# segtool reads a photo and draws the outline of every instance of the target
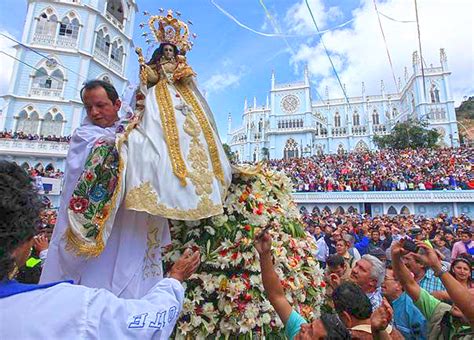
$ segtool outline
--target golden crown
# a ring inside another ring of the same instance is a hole
[[[174,17],[172,10],[168,10],[167,15],[163,16],[161,15],[151,16],[148,22],[148,26],[155,36],[156,41],[160,43],[169,43],[175,45],[179,50],[184,52],[189,51],[194,44],[190,41],[188,24]],[[164,12],[161,8],[159,12]],[[180,16],[179,11],[176,15]],[[195,38],[195,34],[191,35]],[[145,11],[144,15],[148,14]]]

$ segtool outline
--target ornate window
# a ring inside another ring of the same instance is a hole
[[[32,76],[32,85],[30,93],[31,96],[50,97],[61,97],[63,90],[64,86],[65,78],[63,71],[57,67],[58,63],[54,58],[50,57],[50,58],[40,64],[38,69]]]
[[[107,2],[107,12],[115,18],[119,23],[123,23],[124,19],[124,10],[123,6],[122,1],[118,0],[111,0]]]
[[[353,117],[353,122],[354,126],[359,126],[360,124],[360,116],[358,112],[356,112],[358,111],[354,112]]]
[[[367,151],[368,150],[368,146],[367,145],[364,141],[361,140],[356,144],[355,149],[358,153],[359,152]]]
[[[38,16],[38,21],[35,32],[37,35],[48,36],[52,37],[54,39],[56,32],[58,21],[56,16],[51,8],[48,8],[47,10],[40,14],[39,18]]]
[[[405,215],[410,215],[410,211],[408,207],[407,206],[403,206],[400,211],[400,214]]]
[[[397,210],[392,206],[390,206],[387,212],[388,215],[397,215]]]
[[[124,55],[123,46],[119,46],[119,42],[118,41],[114,41],[112,45],[111,52],[111,59],[115,61],[117,64],[122,65],[123,57]]]
[[[339,112],[336,112],[334,118],[334,126],[337,128],[341,126],[341,118]]]
[[[107,28],[102,28],[102,29],[98,31],[96,40],[95,44],[95,48],[94,55],[100,60],[106,63],[108,63],[111,43],[110,45],[110,38],[107,32]]]
[[[377,111],[375,110],[374,109],[372,116],[372,122],[374,125],[378,125],[380,124],[379,115]]]
[[[45,115],[41,127],[40,134],[44,136],[59,136],[62,134],[63,116],[59,113],[57,109],[52,109]]]
[[[431,102],[434,103],[438,103],[440,102],[439,91],[439,90],[436,85],[432,84],[430,91]]]
[[[72,13],[69,14],[69,15],[62,19],[59,29],[59,36],[62,37],[60,36],[66,37],[72,40],[77,40],[79,32],[79,26],[80,28],[79,20],[75,17],[71,19],[70,17],[76,16]]]
[[[289,138],[286,143],[284,150],[284,157],[285,159],[294,158],[298,157],[298,144],[293,138]]]
[[[28,107],[21,111],[17,117],[18,121],[15,130],[18,132],[22,132],[26,134],[31,134],[33,135],[38,133],[38,128],[40,120],[39,121],[39,116],[36,110],[32,106],[28,106]]]

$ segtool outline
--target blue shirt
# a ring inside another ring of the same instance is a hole
[[[300,314],[293,310],[290,315],[285,325],[285,333],[289,340],[293,340],[296,335],[300,332],[301,326],[302,324],[306,324],[307,322]]]
[[[394,311],[394,318],[393,316],[394,325],[402,334],[407,340],[427,339],[427,321],[419,309],[415,305],[412,299],[404,292],[397,299],[392,302],[392,306]]]

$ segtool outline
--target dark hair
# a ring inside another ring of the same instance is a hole
[[[449,270],[451,275],[454,277],[456,277],[454,273],[454,267],[457,263],[462,262],[466,264],[469,268],[470,270],[470,274],[468,278],[468,283],[471,282],[472,278],[472,267],[473,261],[472,257],[468,254],[461,254],[455,259],[451,262],[450,270]]]
[[[107,94],[108,98],[112,101],[113,105],[119,98],[119,96],[116,90],[113,85],[105,81],[96,79],[97,80],[91,80],[86,82],[80,91],[80,95],[82,102],[83,100],[83,93],[88,90],[91,90],[96,88],[101,87],[104,89]]]
[[[329,256],[328,257],[326,261],[326,265],[329,267],[343,266],[345,262],[344,257],[338,254],[333,254]]]
[[[466,228],[465,228],[461,230],[461,235],[464,234],[466,234],[470,237],[472,237],[472,233],[470,229]]]
[[[40,212],[43,206],[39,197],[32,184],[32,182],[23,169],[13,163],[5,161],[0,161],[0,281],[5,280],[14,267],[14,260],[11,256],[11,252],[25,241],[31,239],[35,234],[40,223]]]
[[[178,48],[174,45],[170,43],[161,43],[157,49],[154,52],[151,58],[147,64],[148,65],[155,65],[160,59],[163,55],[163,48],[166,46],[171,46],[173,47],[175,56],[176,56],[180,53],[179,52]]]
[[[351,340],[351,335],[349,331],[336,314],[324,313],[321,316],[321,320],[325,328],[327,335],[324,339],[331,340]]]
[[[372,306],[370,300],[358,285],[352,282],[342,282],[333,292],[332,297],[336,311],[340,313],[344,311],[359,320],[363,320],[369,318],[372,313]]]

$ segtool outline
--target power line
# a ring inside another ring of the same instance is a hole
[[[349,100],[343,85],[338,74],[336,69],[324,42],[323,37],[324,36],[320,35],[320,40],[332,67],[334,73],[336,77],[346,100],[350,107],[350,105]],[[305,2],[309,11],[311,17],[317,31],[320,33],[320,31],[317,24],[311,9],[309,5],[308,0],[305,0]]]
[[[392,74],[394,83],[397,90],[399,90],[398,87],[396,77],[394,71],[393,65],[385,35],[383,29],[381,21],[379,12],[377,8],[376,0],[373,0],[374,5],[378,20],[384,43],[387,55],[391,69]]]
[[[1,35],[16,43],[38,55],[46,59],[46,60],[50,60],[53,59],[44,54],[39,52],[31,47],[22,43],[15,39],[5,34],[0,32],[0,36]],[[58,63],[57,64],[77,75],[81,78],[87,81],[87,77],[85,77],[74,70],[61,63],[56,59],[54,60]]]
[[[417,0],[414,0],[416,16],[417,29],[418,35],[418,41],[420,53],[421,67],[422,77],[423,87],[424,99],[426,102],[426,93],[425,78],[423,60],[422,50],[421,41],[421,37],[418,12]]]
[[[277,33],[281,34],[281,31],[278,26],[275,19],[273,17],[269,12],[263,1],[264,0],[259,0],[259,1],[265,12],[265,13],[269,20],[272,25],[277,32]],[[281,35],[286,44],[291,51],[294,56],[296,53],[292,47],[290,45],[288,41],[284,35]],[[314,89],[317,95],[321,101],[325,101],[319,93],[316,87]]]

